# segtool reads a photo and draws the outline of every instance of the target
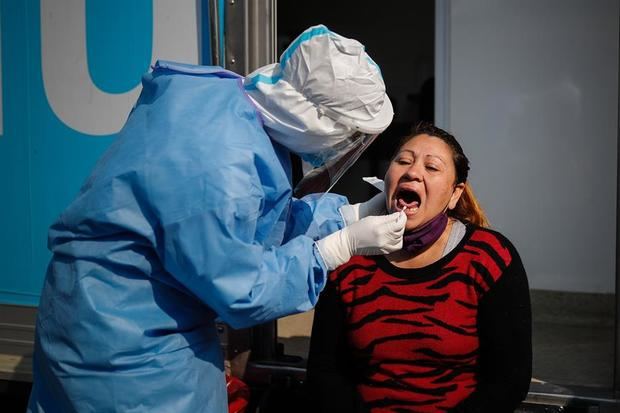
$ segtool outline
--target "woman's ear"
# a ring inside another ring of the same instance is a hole
[[[455,208],[463,192],[465,187],[465,183],[460,183],[455,186],[455,187],[452,195],[448,205],[448,209],[451,210]]]

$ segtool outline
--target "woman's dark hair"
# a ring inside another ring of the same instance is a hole
[[[484,227],[489,227],[489,222],[483,210],[477,200],[470,185],[467,181],[469,169],[469,161],[464,153],[462,148],[454,136],[442,129],[428,122],[420,122],[413,129],[412,133],[403,138],[398,146],[397,153],[402,146],[415,137],[424,134],[441,139],[452,149],[454,166],[456,170],[456,184],[464,183],[465,187],[461,196],[456,206],[453,210],[448,211],[448,215],[458,219],[462,221],[472,223]]]
[[[411,134],[402,139],[398,146],[398,151],[407,142],[416,136],[424,134],[438,138],[444,141],[452,149],[453,155],[453,160],[456,170],[456,183],[465,183],[467,180],[469,169],[469,160],[465,155],[461,146],[453,135],[442,129],[428,122],[422,121],[417,124],[413,129]]]

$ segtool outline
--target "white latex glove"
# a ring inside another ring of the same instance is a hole
[[[346,226],[348,226],[357,221],[368,216],[377,215],[382,215],[386,212],[385,199],[385,193],[381,192],[376,195],[369,200],[361,203],[344,205],[340,207],[340,211]]]
[[[404,231],[407,219],[405,213],[401,211],[389,215],[375,216],[368,216],[339,230],[320,240],[316,241],[317,248],[329,270],[333,270],[346,262],[354,255],[379,255],[393,252],[402,248]]]

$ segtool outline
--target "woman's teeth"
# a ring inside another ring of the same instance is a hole
[[[397,199],[399,200],[395,200],[395,209],[399,211],[404,211],[408,214],[406,215],[414,214],[418,211],[419,207],[419,203],[417,201],[409,204],[405,203],[402,199]]]

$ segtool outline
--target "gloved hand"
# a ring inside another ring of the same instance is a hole
[[[333,270],[346,262],[354,255],[376,255],[385,254],[396,251],[402,248],[404,231],[407,219],[405,213],[401,211],[389,215],[375,216],[368,216],[339,230],[316,242],[317,248],[329,270]]]
[[[368,216],[375,215],[383,215],[386,210],[385,192],[380,192],[369,200],[361,203],[343,205],[340,209],[341,214],[347,226]]]

